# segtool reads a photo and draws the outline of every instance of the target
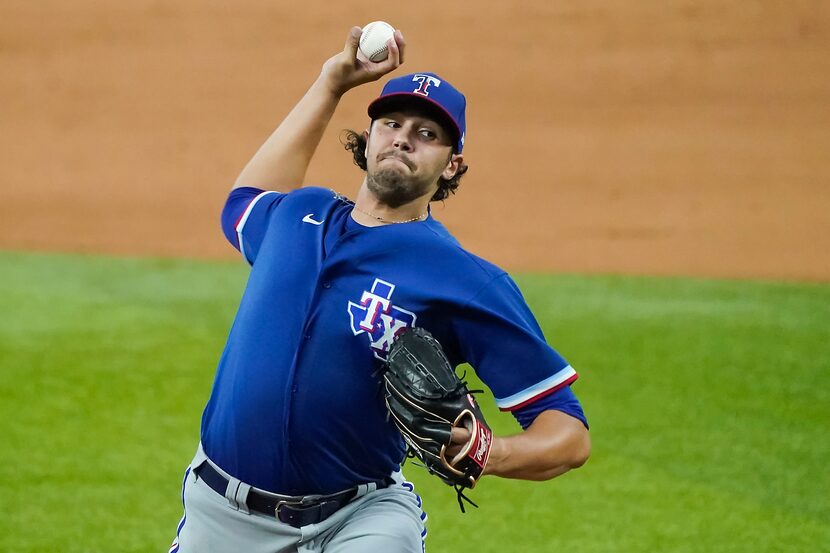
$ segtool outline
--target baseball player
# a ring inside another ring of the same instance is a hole
[[[585,416],[569,385],[578,377],[572,367],[549,346],[514,282],[498,267],[464,250],[430,212],[429,204],[452,193],[465,169],[464,155],[466,98],[447,81],[432,73],[415,73],[391,79],[368,109],[371,125],[362,133],[353,133],[350,148],[366,174],[353,202],[325,188],[300,187],[313,154],[342,95],[354,87],[381,78],[404,62],[405,42],[399,30],[388,44],[389,57],[372,63],[357,54],[361,28],[351,29],[344,50],[326,61],[317,80],[242,171],[221,215],[224,234],[252,269],[217,370],[211,395],[203,414],[200,447],[185,473],[182,495],[185,510],[170,553],[239,552],[422,552],[426,533],[421,499],[400,472],[405,450],[401,434],[388,418],[378,374],[394,337],[409,327],[423,327],[439,340],[453,366],[468,361],[495,396],[499,409],[512,412],[524,430],[515,436],[494,437],[484,475],[535,480],[550,479],[586,462],[590,448]],[[461,430],[452,440],[459,444],[468,439]]]

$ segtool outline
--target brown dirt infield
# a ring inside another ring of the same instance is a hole
[[[830,275],[830,11],[826,1],[646,1],[414,2],[410,3],[336,2],[174,1],[77,2],[3,0],[0,13],[0,248],[217,257],[233,256],[218,230],[218,214],[226,193],[244,163],[314,79],[323,61],[341,46],[349,26],[383,18],[404,30],[409,46],[405,71],[431,70],[447,77],[469,98],[467,156],[471,169],[458,194],[435,212],[468,248],[513,270],[609,272],[828,280]],[[366,126],[365,106],[381,86],[375,83],[346,95],[306,179],[352,196],[362,177],[338,143],[338,129]]]

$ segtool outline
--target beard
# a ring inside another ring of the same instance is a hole
[[[400,169],[392,168],[382,168],[367,174],[367,185],[369,189],[379,202],[392,208],[397,208],[410,202],[428,193],[431,183],[418,181],[403,174]]]

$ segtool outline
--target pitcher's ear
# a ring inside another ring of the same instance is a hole
[[[452,154],[442,175],[445,180],[449,180],[456,176],[463,164],[464,159],[462,154]]]

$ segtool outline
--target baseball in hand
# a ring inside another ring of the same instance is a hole
[[[388,56],[388,49],[386,43],[393,38],[395,30],[392,26],[383,21],[375,21],[368,24],[363,28],[359,44],[359,48],[362,54],[369,60],[373,62],[379,62],[385,60]]]

